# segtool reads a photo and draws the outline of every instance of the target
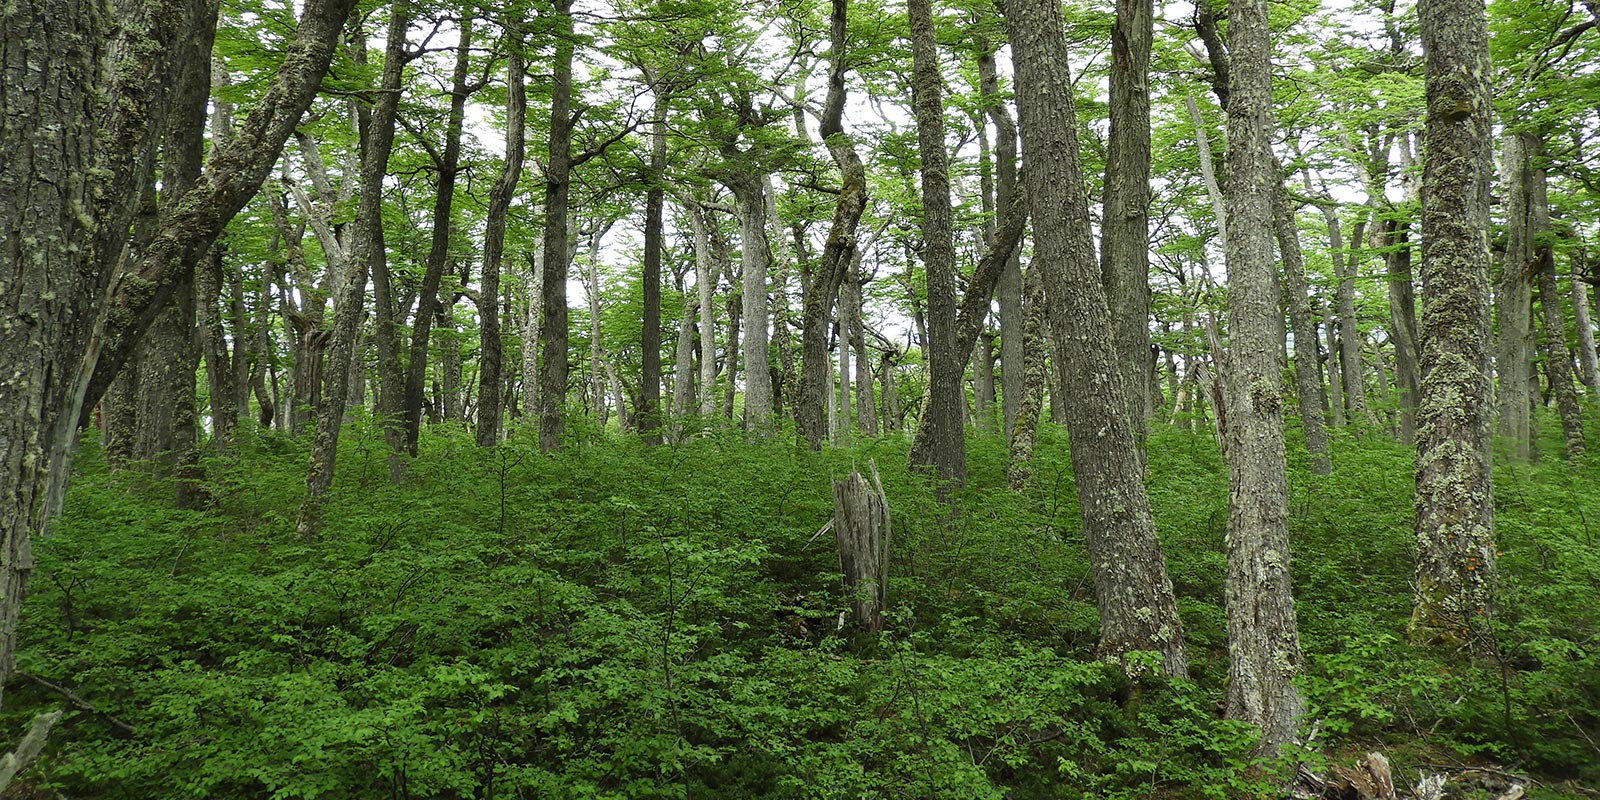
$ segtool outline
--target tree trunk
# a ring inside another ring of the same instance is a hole
[[[1334,426],[1341,427],[1346,424],[1346,408],[1344,403],[1343,384],[1338,355],[1340,351],[1337,334],[1337,324],[1329,299],[1324,295],[1321,305],[1323,324],[1326,334],[1327,348],[1324,356],[1328,373],[1329,401],[1330,415]]]
[[[1399,434],[1402,442],[1408,446],[1415,445],[1416,410],[1420,389],[1420,375],[1416,350],[1417,328],[1410,244],[1408,240],[1409,222],[1389,219],[1384,223],[1386,251],[1385,255],[1391,323],[1389,336],[1395,347],[1395,376],[1400,396]]]
[[[502,412],[500,400],[503,366],[503,349],[499,311],[501,278],[507,213],[516,194],[524,165],[527,107],[523,51],[524,43],[519,21],[513,20],[505,23],[507,52],[506,155],[501,171],[491,190],[487,212],[481,285],[478,305],[480,322],[480,386],[476,425],[476,439],[479,447],[492,447],[499,441]]]
[[[455,184],[459,169],[460,145],[466,102],[470,91],[468,84],[469,57],[473,36],[473,15],[463,16],[451,86],[451,107],[447,121],[443,153],[431,151],[438,174],[433,212],[433,228],[427,263],[418,297],[407,364],[403,414],[406,452],[416,456],[420,431],[432,327],[441,312],[438,291],[449,260]]]
[[[709,418],[716,413],[716,333],[713,303],[719,266],[713,263],[710,241],[705,213],[691,198],[684,203],[684,210],[690,219],[694,240],[696,283],[698,298],[700,340],[698,406],[700,416]]]
[[[798,394],[798,378],[795,371],[795,364],[791,312],[788,294],[788,285],[791,269],[797,269],[803,287],[807,279],[808,272],[797,242],[794,251],[787,245],[777,206],[777,196],[771,174],[762,174],[761,185],[770,256],[770,306],[771,335],[769,352],[775,351],[776,360],[772,366],[773,414],[778,418],[785,414],[785,404]]]
[[[1305,704],[1293,682],[1302,665],[1290,580],[1286,470],[1281,383],[1283,367],[1282,313],[1272,251],[1272,196],[1282,177],[1273,169],[1269,38],[1265,0],[1229,0],[1230,85],[1228,94],[1227,255],[1230,352],[1224,377],[1228,416],[1224,427],[1230,487],[1225,588],[1230,669],[1224,708],[1229,717],[1253,723],[1262,730],[1255,754],[1275,758],[1282,746],[1295,742]]]
[[[111,271],[95,268],[112,249],[96,250],[97,219],[113,233],[118,253],[128,230],[113,219],[133,204],[121,161],[135,161],[142,120],[136,105],[149,99],[131,87],[128,98],[100,81],[106,17],[101,8],[66,0],[8,7],[0,51],[33,55],[4,61],[0,116],[0,240],[10,243],[0,251],[0,330],[29,333],[5,337],[0,350],[0,416],[0,481],[5,499],[0,505],[0,688],[12,677],[20,610],[33,560],[30,541],[58,514],[71,468],[77,422],[85,421],[161,308],[233,214],[254,194],[313,95],[328,62],[351,0],[308,1],[281,69],[235,137],[217,152],[202,180],[180,198],[134,271],[123,274],[108,302],[103,302]],[[116,64],[111,75],[149,81],[150,71]],[[90,112],[103,97],[119,103],[104,115]]]
[[[567,282],[570,265],[568,226],[573,120],[571,109],[574,50],[572,0],[556,0],[553,9],[556,40],[552,64],[551,105],[547,163],[545,167],[545,216],[542,274],[542,326],[540,331],[541,369],[539,380],[539,438],[541,451],[548,452],[560,448],[564,432],[564,409],[569,372]]]
[[[1561,308],[1561,296],[1557,284],[1552,246],[1542,236],[1536,247],[1536,258],[1545,347],[1545,359],[1547,378],[1555,396],[1563,431],[1566,460],[1573,461],[1582,459],[1586,452],[1582,413],[1572,372],[1572,364],[1565,333],[1565,323]],[[1539,183],[1543,184],[1543,171],[1540,169]],[[1544,221],[1547,235],[1548,217],[1546,213]],[[1542,184],[1537,193],[1544,194]]]
[[[1079,158],[1076,118],[1060,6],[1053,0],[1009,0],[1005,19],[1016,60],[1016,83],[1023,147],[1028,166],[1024,175],[1033,218],[1051,222],[1035,226],[1034,269],[1041,270],[1062,374],[1082,383],[1064,403],[1082,522],[1101,621],[1100,654],[1118,658],[1132,649],[1161,652],[1164,673],[1185,676],[1187,664],[1179,619],[1145,492],[1132,423],[1115,368],[1110,316],[1094,253]]]
[[[529,269],[524,288],[524,312],[522,316],[520,349],[523,416],[538,423],[540,411],[540,373],[538,357],[539,344],[542,340],[542,284],[543,264],[542,241],[535,242],[535,251],[524,253]]]
[[[867,203],[865,168],[841,122],[846,99],[845,79],[848,53],[846,26],[849,0],[832,0],[830,19],[830,63],[827,98],[819,131],[841,174],[841,188],[836,201],[832,222],[820,261],[803,295],[802,368],[799,394],[795,401],[798,432],[813,450],[820,449],[826,430],[824,415],[831,363],[827,347],[828,322],[841,286],[855,258],[858,225]],[[841,369],[847,369],[848,335],[840,336]]]
[[[1491,463],[1489,343],[1489,187],[1492,174],[1490,68],[1484,7],[1478,0],[1426,0],[1418,6],[1425,57],[1426,118],[1421,217],[1422,296],[1421,320],[1421,396],[1417,420],[1415,605],[1410,627],[1413,641],[1454,647],[1486,631],[1494,607],[1495,555]]]
[[[1597,356],[1595,336],[1591,321],[1587,290],[1588,286],[1584,281],[1583,252],[1580,248],[1571,255],[1571,294],[1578,340],[1578,361],[1580,369],[1580,377],[1592,397],[1600,394],[1600,379],[1597,375]]]
[[[968,350],[957,349],[955,322],[957,307],[948,160],[944,134],[942,87],[931,0],[907,0],[913,60],[912,89],[919,153],[921,158],[922,254],[926,279],[928,343],[925,351],[929,372],[927,414],[919,422],[919,439],[926,432],[929,446],[920,458],[913,449],[913,464],[930,468],[941,486],[960,486],[966,479],[966,455],[962,379]]]
[[[833,482],[834,513],[833,529],[839,554],[844,587],[855,623],[870,634],[880,632],[883,627],[882,614],[886,606],[891,525],[887,499],[873,464],[874,485],[870,485],[854,469],[845,480]]]
[[[1534,431],[1531,412],[1533,399],[1528,385],[1534,377],[1532,370],[1533,336],[1531,311],[1534,246],[1532,241],[1529,136],[1520,133],[1505,136],[1502,181],[1506,222],[1506,247],[1499,280],[1495,288],[1494,300],[1498,313],[1498,343],[1495,369],[1498,379],[1496,391],[1499,420],[1498,433],[1510,447],[1512,457],[1524,461],[1531,460]]]
[[[770,368],[768,322],[768,277],[771,261],[771,253],[766,231],[766,210],[761,181],[754,173],[742,171],[728,175],[725,182],[735,196],[740,226],[740,242],[742,277],[742,300],[741,321],[744,331],[742,343],[745,385],[744,411],[745,429],[760,435],[769,435],[772,431],[774,408],[773,388]],[[733,375],[730,371],[729,380],[731,386]]]
[[[1312,474],[1329,475],[1332,471],[1324,411],[1325,407],[1316,327],[1307,291],[1303,254],[1300,245],[1296,214],[1283,179],[1274,182],[1272,195],[1274,235],[1283,264],[1287,308],[1294,340],[1295,382],[1299,411]],[[1272,167],[1275,174],[1281,175],[1274,157]]]
[[[1041,268],[1036,264],[1030,266],[1024,280],[1024,351],[1027,367],[1020,396],[1017,415],[1013,423],[1007,476],[1010,489],[1021,490],[1031,476],[1031,458],[1036,439],[1048,377],[1049,330],[1046,315],[1046,299]]]
[[[662,378],[661,355],[661,266],[664,230],[667,104],[667,92],[658,85],[655,90],[650,156],[647,168],[642,286],[643,316],[641,330],[641,387],[639,404],[636,416],[638,428],[646,444],[662,443],[661,384]]]
[[[1109,109],[1110,125],[1107,147],[1102,230],[1102,274],[1112,318],[1118,379],[1122,382],[1136,443],[1143,443],[1154,375],[1151,367],[1149,325],[1151,302],[1149,281],[1150,125],[1149,66],[1153,24],[1151,0],[1117,0],[1112,43]]]
[[[1345,249],[1340,222],[1336,207],[1330,205],[1322,207],[1329,226],[1330,250],[1333,254],[1336,283],[1336,299],[1338,310],[1340,371],[1343,379],[1343,394],[1351,419],[1363,419],[1369,425],[1376,425],[1376,418],[1367,402],[1365,386],[1365,377],[1360,354],[1362,338],[1360,333],[1354,305],[1354,285],[1357,268],[1357,257],[1364,228],[1362,224],[1358,224],[1352,238],[1354,246],[1349,250]]]
[[[380,93],[361,133],[360,193],[351,242],[344,259],[345,286],[340,287],[336,296],[334,333],[329,358],[339,376],[347,375],[357,341],[367,268],[384,257],[383,246],[382,191],[393,141],[401,72],[404,60],[405,33],[409,23],[409,6],[402,1],[392,8],[381,87],[394,90]],[[329,381],[333,396],[326,397],[318,409],[318,420],[306,482],[307,496],[301,508],[297,527],[301,536],[311,536],[319,530],[324,496],[332,485],[338,441],[345,411],[348,380]],[[392,476],[398,462],[391,454]],[[375,292],[375,300],[381,302],[387,298]],[[380,343],[384,332],[379,328]]]
[[[1004,264],[995,291],[999,309],[1002,412],[1007,443],[1012,440],[1015,423],[1022,404],[1029,358],[1026,353],[1025,311],[1023,303],[1023,282],[1019,247]],[[996,130],[995,145],[997,182],[996,187],[996,232],[1006,228],[1007,198],[1013,196],[1017,182],[1017,131],[1010,112],[1000,94],[994,45],[982,40],[978,62],[980,85],[987,107],[987,113]]]

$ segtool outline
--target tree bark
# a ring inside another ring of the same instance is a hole
[[[1502,181],[1506,222],[1506,250],[1493,299],[1498,313],[1498,344],[1495,362],[1498,421],[1498,435],[1506,440],[1513,458],[1524,461],[1532,459],[1533,423],[1531,413],[1533,400],[1529,388],[1532,372],[1533,335],[1531,310],[1534,249],[1531,229],[1529,136],[1519,133],[1505,136]]]
[[[662,443],[661,421],[661,266],[664,230],[667,104],[667,91],[657,84],[653,113],[650,156],[647,167],[642,287],[643,315],[641,330],[641,392],[636,418],[639,430],[647,445]]]
[[[1102,274],[1114,328],[1118,377],[1122,382],[1136,442],[1143,443],[1153,381],[1149,329],[1151,302],[1149,281],[1150,127],[1149,65],[1153,26],[1151,0],[1117,0],[1112,40],[1109,110],[1110,126],[1107,144],[1101,255]]]
[[[1491,461],[1489,257],[1489,186],[1492,175],[1490,67],[1484,6],[1481,0],[1426,0],[1418,5],[1425,59],[1426,122],[1421,214],[1422,303],[1421,318],[1421,397],[1417,418],[1415,604],[1410,628],[1413,641],[1455,646],[1485,631],[1494,607],[1495,556]]]
[[[557,0],[553,5],[555,45],[552,64],[551,105],[547,162],[545,166],[545,221],[543,243],[540,346],[541,356],[539,383],[539,439],[541,452],[550,452],[560,447],[564,433],[564,409],[569,370],[568,355],[568,335],[567,281],[570,265],[568,230],[572,135],[574,120],[571,112],[573,65],[575,47],[571,0]]]
[[[855,623],[870,634],[883,630],[882,615],[886,605],[891,527],[887,499],[873,465],[875,486],[868,484],[857,471],[852,471],[845,480],[833,482],[834,513],[833,528],[839,555],[844,587]]]
[[[1100,654],[1118,658],[1132,649],[1161,652],[1163,672],[1172,676],[1186,675],[1187,661],[1174,598],[1151,517],[1126,399],[1115,370],[1110,316],[1093,249],[1078,150],[1076,117],[1060,7],[1054,0],[1008,0],[1005,20],[1015,54],[1017,96],[1026,168],[1024,177],[1033,218],[1050,222],[1036,225],[1033,270],[1041,270],[1059,357],[1056,369],[1078,385],[1064,403],[1083,528],[1101,621]]]
[[[716,333],[713,303],[717,279],[720,269],[713,261],[705,212],[690,198],[684,205],[684,210],[690,219],[693,235],[695,258],[696,286],[698,297],[700,341],[698,403],[700,416],[708,418],[716,414]]]
[[[485,232],[482,276],[478,306],[480,322],[480,386],[475,437],[480,447],[493,447],[499,440],[502,412],[500,398],[503,367],[503,347],[499,312],[501,271],[503,262],[507,212],[516,194],[525,159],[525,130],[527,111],[525,67],[523,55],[524,41],[518,19],[505,22],[507,53],[506,153],[502,169],[490,193]]]
[[[798,432],[812,450],[819,450],[827,431],[824,415],[831,363],[827,345],[829,319],[841,286],[854,261],[857,244],[857,228],[867,205],[866,170],[841,122],[846,99],[845,79],[848,47],[847,31],[848,0],[832,0],[830,19],[830,62],[827,97],[819,131],[840,172],[842,184],[836,200],[832,222],[820,261],[804,293],[802,325],[802,367],[799,393],[795,401]],[[841,363],[847,362],[848,334],[840,336]]]
[[[1025,391],[1025,376],[1028,371],[1028,357],[1025,350],[1026,332],[1020,248],[1004,263],[995,291],[999,307],[1002,412],[1006,441],[1011,442]],[[1006,227],[1006,199],[1012,196],[1018,181],[1016,125],[1006,104],[1000,96],[994,46],[985,41],[980,43],[978,66],[980,84],[990,121],[995,127],[996,191],[996,233]]]
[[[438,292],[449,259],[455,185],[460,162],[460,143],[465,113],[465,106],[470,90],[467,83],[470,51],[473,38],[473,16],[467,13],[462,20],[451,86],[451,106],[446,125],[443,153],[430,152],[438,173],[433,211],[433,227],[426,267],[418,297],[407,364],[403,414],[406,452],[413,456],[417,454],[433,325],[442,312]]]
[[[1229,468],[1229,514],[1226,543],[1227,568],[1225,588],[1229,650],[1229,677],[1224,707],[1228,716],[1260,727],[1257,756],[1276,757],[1281,747],[1296,741],[1305,704],[1293,682],[1302,665],[1291,590],[1287,509],[1288,505],[1281,383],[1284,356],[1280,297],[1272,251],[1272,196],[1282,180],[1273,167],[1270,45],[1265,0],[1229,0],[1230,79],[1227,106],[1227,239],[1229,354],[1224,378],[1227,412],[1225,453]]]
[[[1391,324],[1390,337],[1395,349],[1395,376],[1400,395],[1399,433],[1402,442],[1410,447],[1415,445],[1416,411],[1420,389],[1420,375],[1417,357],[1417,327],[1408,220],[1387,220],[1384,224],[1386,250],[1385,256]]]
[[[382,191],[392,148],[406,33],[409,23],[409,7],[403,0],[391,9],[385,58],[380,88],[392,91],[381,91],[361,133],[360,191],[350,244],[342,259],[345,281],[336,294],[334,328],[327,358],[339,378],[328,382],[320,405],[306,482],[307,494],[296,525],[301,536],[311,536],[319,531],[325,496],[333,481],[338,441],[343,422],[349,383],[347,379],[358,338],[368,268],[384,258],[383,246]],[[396,479],[397,458],[391,454],[391,473]],[[374,293],[379,303],[386,299],[382,293]]]
[[[1273,212],[1274,235],[1283,264],[1286,301],[1293,337],[1296,391],[1305,442],[1310,458],[1310,471],[1317,475],[1329,475],[1332,471],[1324,410],[1326,403],[1322,384],[1317,332],[1307,291],[1303,254],[1300,245],[1296,214],[1283,179],[1278,179],[1273,186]],[[1274,158],[1273,172],[1281,175]]]
[[[1583,263],[1584,253],[1581,249],[1573,253],[1571,260],[1571,293],[1578,343],[1578,359],[1581,380],[1592,396],[1600,395],[1600,377],[1598,377],[1596,342],[1591,320]]]
[[[912,79],[913,106],[921,164],[922,254],[926,278],[928,340],[926,351],[929,374],[927,414],[919,421],[919,437],[927,433],[929,446],[921,456],[913,449],[913,464],[930,468],[942,486],[960,486],[966,479],[966,455],[962,379],[968,350],[957,349],[955,322],[957,308],[948,158],[944,136],[942,88],[931,0],[907,0],[913,62]]]
[[[771,261],[771,251],[766,232],[766,211],[761,179],[749,171],[736,171],[725,177],[724,182],[734,194],[739,217],[742,284],[741,325],[743,329],[742,356],[745,367],[744,425],[748,431],[764,436],[772,433],[774,408],[773,386],[770,368],[768,322],[768,277]],[[733,374],[730,369],[729,380],[732,384]]]
[[[1544,335],[1546,372],[1549,383],[1555,396],[1563,432],[1565,458],[1570,461],[1582,459],[1586,451],[1582,413],[1572,372],[1572,363],[1565,332],[1565,323],[1561,308],[1561,296],[1556,279],[1553,250],[1550,244],[1541,238],[1535,249]],[[1544,221],[1547,233],[1548,219],[1547,212]],[[1537,194],[1545,194],[1541,185]]]

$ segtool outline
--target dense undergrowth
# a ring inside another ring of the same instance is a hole
[[[302,443],[274,436],[243,437],[233,454],[206,464],[209,510],[175,511],[167,487],[136,470],[111,473],[87,443],[56,535],[39,543],[18,668],[80,696],[33,774],[34,786],[78,798],[1149,798],[1234,798],[1272,794],[1271,782],[1244,768],[1251,731],[1218,716],[1227,659],[1222,601],[1225,468],[1210,437],[1160,429],[1149,438],[1151,496],[1194,660],[1192,681],[1169,684],[1092,660],[1096,624],[1064,436],[1046,427],[1033,482],[1021,495],[1004,490],[1005,447],[995,435],[973,434],[970,484],[947,511],[904,465],[907,442],[893,437],[819,454],[721,431],[658,449],[612,437],[546,457],[519,435],[492,453],[477,449],[463,430],[430,432],[404,486],[390,485],[381,436],[366,422],[348,430],[325,529],[311,542],[293,534],[306,454]],[[1489,660],[1430,655],[1409,649],[1410,453],[1381,436],[1335,439],[1336,476],[1319,480],[1290,464],[1294,576],[1315,737],[1305,760],[1338,759],[1359,748],[1388,751],[1402,782],[1421,769],[1488,763],[1538,776],[1532,796],[1573,796],[1600,783],[1600,548],[1600,470],[1554,462],[1496,469],[1496,500],[1505,589]],[[837,630],[842,603],[831,537],[817,533],[832,512],[828,480],[874,459],[893,508],[891,630],[875,639]],[[15,681],[0,721],[11,732],[64,697],[36,680]]]

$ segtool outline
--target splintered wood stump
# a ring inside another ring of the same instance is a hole
[[[888,554],[890,523],[886,498],[874,465],[872,469],[875,485],[869,485],[859,472],[853,470],[845,480],[832,482],[835,514],[833,529],[839,553],[843,583],[855,623],[868,632],[882,631],[882,614],[886,601]]]

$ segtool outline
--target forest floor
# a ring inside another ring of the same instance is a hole
[[[293,531],[307,457],[304,443],[275,435],[244,435],[231,453],[205,463],[206,510],[174,509],[170,485],[136,469],[112,472],[87,441],[59,528],[39,544],[17,666],[0,725],[21,732],[35,713],[65,705],[69,712],[28,781],[39,796],[85,798],[1233,798],[1273,796],[1275,779],[1247,767],[1251,730],[1219,717],[1227,663],[1222,590],[1226,471],[1212,436],[1159,427],[1149,438],[1150,495],[1193,660],[1191,681],[1170,682],[1093,659],[1097,628],[1064,434],[1045,425],[1032,481],[1022,493],[1005,489],[1006,448],[998,435],[974,431],[969,440],[970,483],[946,507],[906,464],[907,441],[895,435],[818,453],[720,430],[660,448],[610,435],[545,456],[522,434],[487,452],[459,428],[429,432],[401,487],[390,484],[383,438],[369,420],[348,426],[322,535],[305,541]],[[1483,658],[1418,651],[1408,647],[1412,510],[1410,452],[1381,434],[1335,436],[1333,477],[1310,476],[1291,434],[1290,532],[1312,743],[1292,758],[1336,779],[1371,751],[1385,755],[1402,798],[1427,774],[1451,776],[1449,796],[1498,798],[1520,784],[1531,798],[1600,798],[1600,464],[1497,463],[1495,492],[1502,595]],[[844,605],[831,537],[817,534],[831,516],[830,480],[873,462],[883,476],[893,521],[888,631],[871,637],[838,628]]]

